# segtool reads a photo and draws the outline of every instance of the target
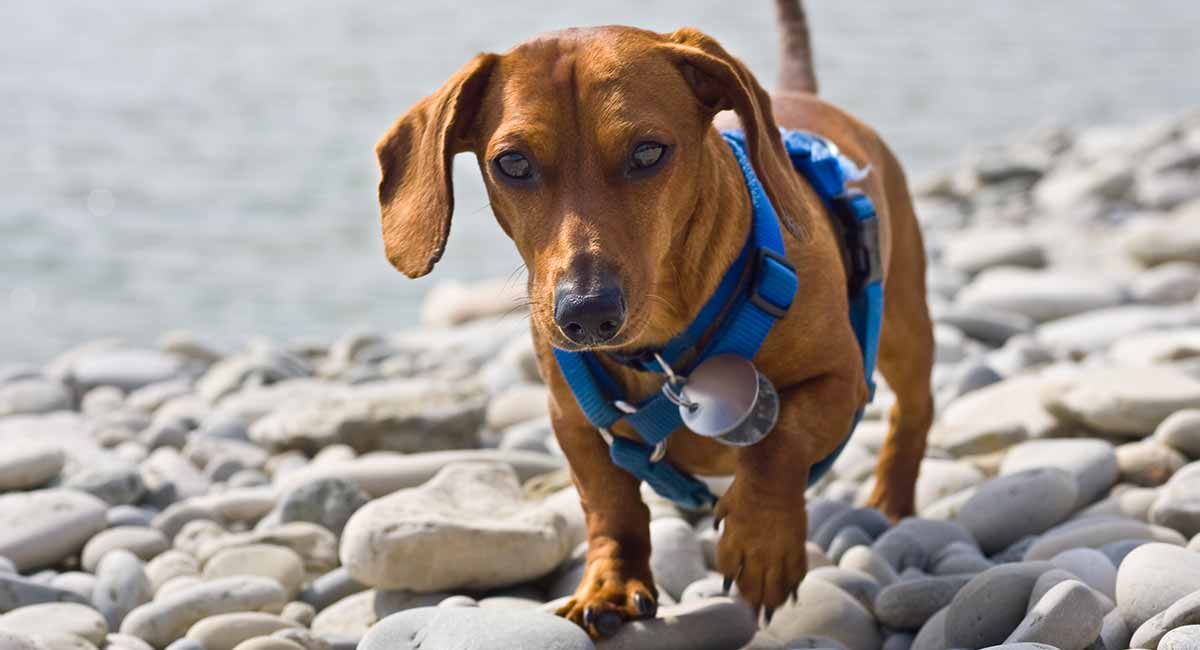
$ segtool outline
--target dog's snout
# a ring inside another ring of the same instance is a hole
[[[594,289],[581,291],[572,286],[561,284],[556,288],[554,317],[556,323],[566,337],[576,344],[585,345],[602,344],[614,338],[624,324],[625,318],[625,300],[621,288],[614,282],[607,282]]]

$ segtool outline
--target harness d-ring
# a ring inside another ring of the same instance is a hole
[[[656,444],[650,456],[650,462],[655,463],[661,460],[665,457],[666,449],[666,439]],[[637,412],[637,408],[623,400],[616,400],[613,403],[616,408],[627,414],[632,414]],[[614,435],[608,428],[598,427],[601,436],[610,447],[613,443]]]

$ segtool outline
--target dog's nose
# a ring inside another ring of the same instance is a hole
[[[597,289],[584,293],[560,284],[555,293],[555,306],[554,319],[561,330],[572,342],[582,345],[594,345],[610,341],[618,332],[624,323],[625,315],[625,301],[621,288],[613,284],[607,284]]]

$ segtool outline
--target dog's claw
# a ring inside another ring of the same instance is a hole
[[[775,611],[774,607],[764,607],[764,618],[766,625],[770,625],[772,619]]]
[[[634,603],[642,617],[647,618],[655,618],[657,611],[657,603],[643,594],[639,593],[634,595]]]
[[[723,591],[724,595],[728,595],[730,591],[733,582],[733,578],[726,575],[723,579]]]
[[[722,519],[717,517],[714,517],[713,522],[713,527],[714,531],[718,531],[719,532]]]
[[[595,621],[595,611],[590,605],[584,609],[582,621],[585,628],[592,627]]]
[[[622,621],[620,614],[614,611],[604,611],[595,617],[595,629],[603,639],[611,637],[617,633],[621,627]]]

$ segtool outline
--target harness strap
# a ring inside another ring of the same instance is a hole
[[[724,136],[741,167],[753,207],[753,221],[745,245],[689,328],[656,354],[673,367],[685,354],[695,349],[706,332],[713,330],[709,341],[684,373],[705,359],[722,354],[736,354],[752,360],[776,320],[784,316],[798,288],[798,277],[786,257],[778,217],[745,153],[744,136],[739,132],[725,132]],[[554,356],[583,413],[608,441],[613,462],[651,485],[657,492],[687,508],[703,508],[716,500],[703,482],[681,471],[657,455],[668,436],[683,426],[678,407],[661,392],[637,405],[631,412],[617,406],[623,392],[592,353],[553,349]],[[864,173],[839,156],[831,143],[803,132],[784,132],[784,142],[795,168],[807,178],[824,202],[845,244],[844,255],[851,298],[850,319],[864,357],[864,367],[872,396],[874,392],[873,374],[882,309],[881,267],[879,263],[877,222],[871,201],[859,191],[845,191],[845,179],[856,180]],[[652,354],[616,359],[641,370],[660,372],[664,370]],[[810,485],[826,472],[849,439],[849,432],[836,451],[810,468]],[[610,428],[623,418],[639,435],[642,441],[611,435]],[[856,413],[855,426],[863,413]]]

